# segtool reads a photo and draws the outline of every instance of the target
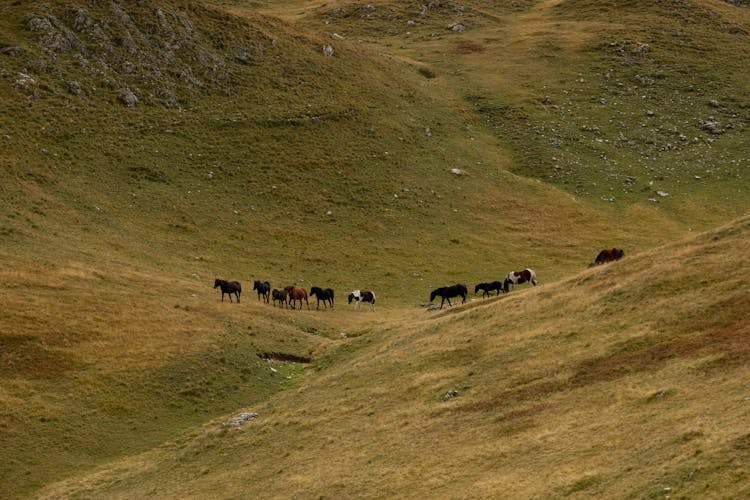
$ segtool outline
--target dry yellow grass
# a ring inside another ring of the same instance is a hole
[[[48,487],[42,496],[132,497],[146,495],[219,498],[240,495],[272,497],[509,497],[516,498],[574,496],[640,497],[675,496],[744,497],[750,490],[750,479],[744,466],[747,456],[748,361],[750,357],[750,272],[750,217],[729,226],[585,271],[568,279],[435,313],[412,309],[354,318],[375,321],[363,335],[342,341],[318,359],[294,388],[250,409],[261,416],[241,429],[222,428],[223,417],[149,453],[122,460],[96,473]],[[443,401],[448,390],[457,390],[457,397]]]

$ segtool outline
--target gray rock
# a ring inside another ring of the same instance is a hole
[[[119,91],[118,96],[118,100],[127,107],[135,107],[138,101],[137,96],[128,88],[124,88]]]
[[[243,412],[234,417],[228,421],[224,423],[224,426],[233,427],[238,427],[243,425],[257,418],[260,414],[253,412]]]

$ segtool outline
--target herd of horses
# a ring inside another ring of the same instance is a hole
[[[334,290],[331,288],[311,287],[309,294],[306,288],[291,285],[281,289],[272,289],[270,282],[266,281],[254,280],[253,290],[257,292],[258,300],[267,303],[273,301],[273,305],[278,307],[296,309],[298,301],[300,310],[304,303],[309,310],[309,297],[316,296],[318,310],[322,301],[324,308],[334,309]],[[234,302],[232,296],[236,297],[236,302],[240,303],[241,285],[238,281],[231,281],[216,279],[213,288],[221,288],[221,301],[224,302],[224,295],[228,295],[230,302]],[[369,303],[371,311],[375,311],[375,294],[371,291],[354,290],[348,295],[348,304],[355,303],[354,308],[358,310],[362,302]]]
[[[269,281],[255,280],[253,290],[257,292],[258,299],[268,303],[273,300],[273,306],[295,309],[298,301],[301,310],[304,302],[309,308],[308,296],[316,296],[318,310],[322,301],[325,309],[334,309],[334,290],[331,288],[311,287],[309,295],[307,289],[291,285],[281,289],[272,289]],[[477,284],[474,290],[475,295],[482,289],[482,298],[489,297],[494,290],[497,297],[501,293],[508,293],[517,285],[528,283],[533,286],[537,286],[537,276],[533,269],[527,268],[521,271],[511,271],[502,282],[498,281],[485,282]],[[465,303],[468,292],[466,285],[458,283],[450,286],[440,287],[432,291],[430,295],[430,302],[434,301],[437,296],[441,298],[440,310],[446,302],[452,307],[451,298],[461,297],[461,303]],[[230,281],[215,279],[214,288],[221,288],[221,302],[227,294],[231,303],[233,294],[239,304],[242,285],[237,281]],[[354,309],[359,310],[362,302],[369,303],[371,311],[375,310],[375,294],[371,291],[353,290],[348,296],[348,304],[354,303]],[[624,256],[624,251],[619,248],[601,250],[589,267],[619,260]]]

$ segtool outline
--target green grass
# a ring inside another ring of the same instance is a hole
[[[665,277],[649,285],[608,269],[583,271],[601,247],[623,246],[629,258],[747,213],[746,142],[748,81],[745,68],[747,12],[719,2],[682,2],[644,7],[632,2],[466,2],[463,11],[437,3],[420,18],[421,4],[375,2],[372,13],[359,4],[311,2],[163,2],[149,6],[66,2],[0,3],[0,48],[21,47],[23,55],[0,54],[0,251],[4,264],[0,286],[0,370],[1,490],[18,497],[97,485],[92,495],[212,492],[219,497],[238,493],[245,474],[291,495],[343,466],[338,435],[352,436],[361,421],[377,424],[349,456],[354,472],[333,482],[321,495],[372,494],[389,478],[385,494],[438,485],[445,496],[457,495],[468,483],[489,494],[508,478],[511,496],[538,494],[521,476],[544,450],[530,445],[526,463],[512,471],[507,448],[555,430],[539,426],[556,412],[592,420],[600,400],[584,392],[596,380],[646,385],[622,397],[639,403],[667,388],[670,397],[652,404],[683,400],[690,390],[681,377],[703,384],[698,373],[740,372],[745,350],[726,332],[745,331],[734,319],[747,304],[727,290],[708,303],[700,287],[719,286],[704,276],[719,264],[708,250],[670,261]],[[511,297],[433,316],[422,316],[432,288],[456,281],[472,286],[527,266],[535,268],[542,284],[530,305]],[[251,290],[253,279],[269,279],[276,288],[289,284],[333,286],[339,302],[335,312],[281,311],[258,303]],[[590,464],[553,478],[551,494],[630,491],[637,497],[660,493],[647,476],[633,482]],[[257,463],[242,463],[225,487],[218,464],[233,464],[235,433],[214,426],[244,407],[262,408],[262,434],[238,445],[286,450]],[[743,454],[742,436],[732,436],[669,469],[676,476],[696,465],[743,484],[732,457]],[[480,430],[458,452],[454,490],[446,484],[437,454],[421,459],[436,434],[461,442],[476,424]],[[378,293],[378,315],[349,312],[344,297],[353,288],[372,288]],[[245,293],[241,305],[221,304],[211,285],[216,276],[242,280]],[[267,351],[314,357],[313,365],[271,364],[256,355]],[[615,415],[602,416],[603,436],[622,440]],[[743,222],[714,234],[743,246]],[[176,455],[186,467],[167,479],[158,465]],[[51,15],[56,27],[31,32],[28,19]],[[664,446],[672,451],[683,436],[710,435],[710,430],[690,427]],[[127,109],[117,98],[122,87],[135,91],[139,104]],[[557,296],[572,283],[574,290],[595,288],[595,298]],[[722,125],[721,135],[700,128],[711,115]],[[529,306],[541,323],[518,329]],[[654,371],[674,370],[667,384],[648,379]],[[490,465],[471,474],[472,453]],[[310,433],[330,417],[328,438]],[[49,48],[70,35],[76,40],[71,49]],[[634,460],[619,454],[610,463],[635,468]],[[449,389],[459,390],[460,400],[439,404]],[[468,26],[463,34],[446,29],[454,21]],[[466,398],[470,409],[444,412]],[[575,446],[574,455],[595,456],[595,451]],[[105,483],[85,476],[99,467]],[[658,320],[644,322],[643,303]],[[734,255],[728,247],[716,246],[717,256]],[[560,468],[558,455],[543,465]],[[552,353],[565,360],[558,371]],[[322,55],[329,42],[335,57]],[[317,465],[311,455],[331,458]]]

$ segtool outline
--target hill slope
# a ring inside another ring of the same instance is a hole
[[[435,286],[500,279],[508,270],[534,266],[544,287],[583,270],[601,247],[623,246],[629,256],[723,222],[747,211],[747,77],[742,56],[747,50],[748,12],[718,1],[658,2],[643,10],[634,2],[431,2],[424,12],[420,3],[172,1],[0,1],[0,248],[0,432],[0,492],[24,497],[52,483],[143,452],[244,405],[261,404],[274,394],[317,379],[317,370],[343,366],[369,342],[340,343],[342,331],[368,339],[380,332],[397,345]],[[278,311],[257,301],[250,282],[269,278],[275,288],[290,284],[334,286],[339,302],[336,312]],[[373,288],[379,295],[378,319],[341,310],[343,296],[352,288]],[[212,284],[215,277],[241,279],[245,292],[241,305],[222,304]],[[315,369],[260,359],[273,353],[316,359]],[[434,358],[411,360],[430,380]],[[465,31],[446,28],[459,20]]]
[[[79,494],[95,497],[160,495],[213,496],[257,495],[288,496],[495,496],[528,497],[584,494],[641,498],[667,495],[742,497],[750,492],[748,472],[747,387],[750,346],[749,256],[750,219],[745,218],[728,226],[609,265],[591,269],[560,282],[437,314],[398,319],[341,345],[319,360],[294,389],[250,408],[260,417],[238,430],[221,426],[228,417],[208,423],[175,442],[45,490],[51,496]]]

